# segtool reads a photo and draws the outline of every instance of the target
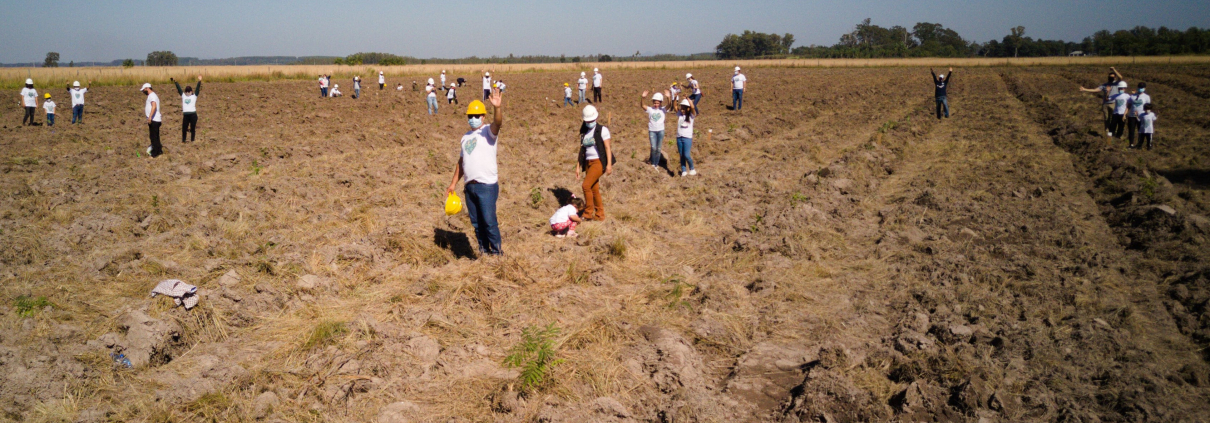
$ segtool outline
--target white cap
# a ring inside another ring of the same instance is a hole
[[[687,73],[686,76],[686,78],[692,78],[692,74],[691,73]]]
[[[32,85],[33,84],[33,80],[31,79],[26,79],[25,84],[30,85]]]
[[[661,101],[661,103],[664,99],[663,95],[662,94],[657,92],[652,96],[652,100],[655,101]]]
[[[594,72],[599,72],[599,69],[598,68],[594,68]]]
[[[1127,88],[1128,86],[1127,82],[1125,81],[1120,81],[1117,86],[1120,88]]]
[[[690,106],[692,105],[690,101],[686,99],[684,101],[683,99],[680,103],[681,106]]]
[[[73,87],[80,87],[80,83],[78,81],[74,81],[73,83]]]
[[[587,105],[583,110],[583,121],[588,122],[597,120],[599,116],[597,109],[591,105]]]
[[[150,83],[144,83],[140,89],[140,91],[148,89],[152,88]]]
[[[738,66],[736,66],[734,70],[737,72],[738,72],[742,69]]]

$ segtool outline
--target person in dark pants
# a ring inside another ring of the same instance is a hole
[[[478,241],[480,253],[486,255],[502,255],[502,244],[496,211],[496,205],[499,193],[497,160],[498,136],[503,121],[502,96],[498,90],[492,90],[489,100],[494,110],[493,123],[485,125],[484,120],[487,111],[485,106],[480,100],[474,100],[468,105],[467,114],[470,130],[460,140],[460,155],[454,170],[453,180],[446,190],[446,196],[453,194],[460,179],[465,179],[465,204]]]
[[[943,74],[939,76],[931,69],[930,69],[935,87],[935,93],[936,111],[937,119],[942,119],[942,113],[944,109],[944,117],[949,118],[950,113],[947,98],[947,88],[952,82],[953,69],[951,67],[948,74]]]
[[[162,124],[161,105],[159,98],[152,88],[151,84],[146,83],[142,85],[141,91],[147,96],[145,104],[145,113],[149,130],[149,136],[151,145],[147,150],[147,154],[151,157],[159,157],[162,153],[162,147],[159,134],[160,128]]]
[[[33,85],[32,79],[26,79],[25,86],[21,91],[21,96],[22,98],[20,103],[24,108],[24,117],[23,115],[22,125],[35,125],[35,113],[37,106],[37,92]]]
[[[1115,106],[1113,99],[1119,92],[1118,87],[1119,82],[1124,82],[1121,74],[1112,66],[1107,76],[1107,82],[1097,87],[1092,89],[1081,86],[1079,91],[1086,92],[1099,93],[1102,97],[1102,105],[1103,119],[1106,130],[1107,137],[1113,137],[1113,118]]]
[[[178,92],[182,97],[182,109],[183,113],[182,130],[182,142],[185,143],[187,134],[189,141],[194,141],[198,117],[196,112],[197,102],[202,83],[202,76],[197,76],[198,82],[195,89],[186,85],[183,90],[178,82],[171,78],[170,81],[174,83]]]
[[[600,103],[602,100],[602,87],[603,77],[598,68],[594,68],[593,85],[593,103]]]
[[[85,100],[85,95],[88,91],[88,88],[81,88],[79,81],[74,81],[72,87],[68,88],[69,96],[71,100],[72,108],[72,124],[81,123],[82,124]]]

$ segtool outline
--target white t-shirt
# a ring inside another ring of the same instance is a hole
[[[1141,116],[1144,111],[1144,105],[1151,102],[1149,95],[1145,93],[1140,93],[1131,97],[1129,116]]]
[[[25,107],[37,107],[37,91],[32,88],[23,88],[21,92]]]
[[[565,98],[571,98],[572,94],[572,91],[570,87],[565,87],[564,94],[565,92]]]
[[[588,81],[586,78],[582,77],[581,78],[577,80],[578,88],[580,90],[585,90],[587,86]]]
[[[355,79],[354,82],[354,88],[355,90],[359,90],[361,87],[360,83],[360,79]]]
[[[578,215],[578,211],[574,205],[569,204],[560,208],[554,213],[550,219],[550,224],[553,225],[570,221],[570,216]]]
[[[162,104],[159,99],[157,94],[155,92],[151,92],[147,97],[145,104],[145,116],[149,117],[154,122],[162,122]],[[154,117],[152,114],[153,103],[155,103]]]
[[[496,84],[498,89],[503,92],[505,90],[506,86],[506,84],[502,82],[497,82],[497,84]]]
[[[1113,97],[1114,105],[1115,108],[1114,111],[1115,114],[1125,114],[1127,110],[1129,104],[1131,100],[1131,96],[1128,93],[1122,92]]]
[[[427,97],[435,99],[436,97],[436,91],[433,85],[426,85],[426,87]]]
[[[733,85],[733,89],[737,89],[741,90],[745,88],[744,87],[746,80],[746,76],[740,73],[733,76],[732,81]]]
[[[342,95],[338,88],[333,88],[330,92],[330,97],[336,97]]]
[[[498,182],[497,153],[498,145],[496,136],[491,133],[490,124],[484,124],[478,129],[467,132],[462,138],[460,151],[465,177],[464,181],[469,182],[473,181],[486,184],[494,184]]]
[[[385,76],[382,74],[380,74],[378,78],[378,83],[381,84],[385,84]]]
[[[603,78],[601,74],[597,73],[595,73],[593,77],[593,87],[595,88],[599,88],[601,87],[602,79]]]
[[[320,81],[320,85],[322,88],[326,88],[329,86],[329,82],[327,78],[321,78]]]
[[[71,96],[72,106],[83,105],[85,102],[85,93],[88,91],[87,88],[73,88],[71,91]]]
[[[586,160],[596,160],[600,159],[600,155],[595,144],[595,138],[594,136],[596,129],[595,127],[589,130],[583,137],[583,142],[593,142],[595,145],[587,147],[585,156]],[[601,127],[601,136],[602,140],[607,140],[611,139],[610,130],[606,127]]]
[[[54,114],[56,105],[52,100],[46,100],[43,104],[43,108],[45,109],[47,114]]]
[[[403,86],[401,85],[399,85],[396,87],[397,91],[401,91],[403,90]]]
[[[450,86],[447,90],[447,99],[452,99],[456,97],[455,90],[454,86]]]
[[[492,79],[490,76],[487,76],[483,77],[483,90],[487,90],[491,89],[492,85]]]
[[[694,134],[693,125],[694,127],[694,120],[690,119],[685,115],[679,111],[677,112],[678,118],[678,122],[677,137],[686,138],[693,138]]]
[[[195,94],[182,94],[182,109],[183,113],[195,113],[196,109],[197,95]]]
[[[444,73],[440,75],[440,79],[442,86],[445,86],[446,82],[446,76]]]
[[[693,94],[697,95],[701,94],[700,83],[696,80],[691,80],[691,84],[693,89]]]
[[[651,132],[665,131],[665,123],[666,113],[662,108],[646,107],[645,109],[648,115],[649,119],[648,125]]]
[[[1140,119],[1139,130],[1140,133],[1149,134],[1154,134],[1154,122],[1159,118],[1152,112],[1148,112],[1139,116],[1139,121]]]

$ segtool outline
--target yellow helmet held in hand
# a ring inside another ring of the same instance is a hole
[[[486,115],[486,108],[484,104],[479,100],[473,100],[468,106],[466,115]]]
[[[461,211],[463,207],[461,198],[455,194],[451,193],[446,199],[444,209],[447,216],[452,216],[457,214]]]

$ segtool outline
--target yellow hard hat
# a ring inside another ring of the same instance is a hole
[[[473,100],[468,106],[467,115],[482,115],[486,114],[486,107],[482,102],[478,100]]]
[[[455,194],[451,193],[446,199],[444,208],[445,212],[448,216],[452,216],[457,214],[461,211],[463,206],[461,198]]]
[[[569,86],[569,84],[568,83],[564,83],[564,86]]]
[[[51,94],[49,93],[45,93],[44,96],[44,98],[48,99],[51,98]]]

